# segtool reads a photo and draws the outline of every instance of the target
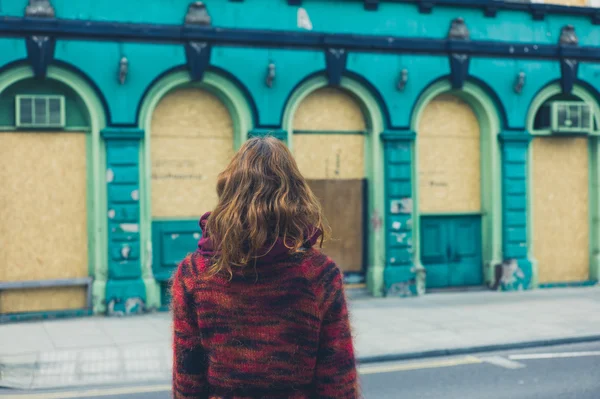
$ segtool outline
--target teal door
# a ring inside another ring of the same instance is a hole
[[[481,250],[481,217],[477,215],[470,216],[421,216],[421,260],[427,271],[427,288],[435,288],[481,285],[483,281]]]
[[[162,305],[168,305],[170,301],[169,292],[169,282],[178,264],[190,253],[194,252],[197,247],[197,243],[201,236],[201,232],[197,218],[192,220],[152,221],[152,268],[155,279],[161,283],[161,301]]]

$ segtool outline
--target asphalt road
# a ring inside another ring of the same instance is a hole
[[[593,343],[554,347],[548,347],[506,352],[476,354],[467,356],[433,358],[401,362],[394,362],[364,365],[360,368],[363,393],[366,399],[400,399],[404,398],[469,399],[600,399],[600,342]],[[112,399],[116,398],[131,399],[166,399],[170,397],[168,381],[162,383],[123,387],[105,387],[75,391],[23,393],[11,391],[0,391],[0,397],[7,399],[80,399],[97,398]]]

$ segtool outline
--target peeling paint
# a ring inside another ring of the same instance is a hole
[[[114,219],[114,218],[116,214],[115,210],[113,209],[109,209],[108,214],[108,218],[110,219]]]
[[[392,235],[394,235],[396,239],[396,243],[400,243],[400,244],[404,243],[405,238],[407,237],[407,233],[405,232],[397,233],[399,232],[392,232]]]
[[[519,265],[518,261],[515,259],[507,259],[501,263],[494,265],[494,280],[490,286],[491,289],[496,290],[510,291],[527,289],[526,275]]]
[[[502,263],[502,274],[500,279],[500,283],[505,287],[510,285],[511,286],[517,282],[525,277],[523,272],[519,266],[518,267],[518,262],[514,259],[510,259]],[[522,284],[518,285],[517,289],[523,289]]]
[[[114,174],[113,170],[109,168],[106,172],[106,179],[107,183],[112,183],[114,180]]]
[[[107,308],[107,314],[110,316],[123,316],[131,314],[138,314],[143,312],[145,308],[145,303],[143,299],[138,297],[128,298],[123,305],[122,299],[113,299],[109,301]]]
[[[200,233],[194,233],[193,235],[194,239],[199,240],[201,237]]]
[[[131,196],[132,200],[137,201],[139,200],[139,190],[136,189],[131,192]]]
[[[179,236],[179,234],[171,234],[171,238],[172,240],[176,240]]]
[[[377,209],[375,209],[372,213],[371,219],[370,220],[373,231],[378,231],[381,229],[382,225],[382,219]]]
[[[411,288],[415,283],[413,279],[407,281],[395,283],[390,286],[386,292],[386,296],[404,297],[413,296],[413,292]]]
[[[127,245],[126,245],[122,247],[120,253],[121,251],[121,254],[122,258],[127,259],[128,259],[131,252],[131,248]]]
[[[390,200],[390,212],[393,214],[408,214],[412,213],[413,202],[412,198],[408,197],[406,198]]]
[[[396,221],[392,223],[392,228],[395,230],[400,230],[402,225],[401,224],[399,221]]]
[[[124,232],[131,233],[138,233],[139,231],[139,224],[135,223],[123,223],[119,225],[120,229]]]

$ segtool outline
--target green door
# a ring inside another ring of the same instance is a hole
[[[190,253],[194,252],[197,247],[197,243],[201,236],[201,230],[198,223],[198,219],[190,220],[152,221],[152,266],[154,277],[161,285],[161,305],[168,305],[170,301],[169,292],[169,283],[174,272],[179,263]]]
[[[421,260],[427,271],[427,288],[433,288],[454,287],[480,285],[483,283],[481,251],[481,217],[477,215],[469,215],[467,216],[422,216],[421,223]]]

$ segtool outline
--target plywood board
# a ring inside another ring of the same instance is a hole
[[[480,130],[478,121],[471,108],[465,102],[454,96],[448,95],[440,95],[430,102],[423,111],[417,131],[418,157],[419,205],[421,213],[444,213],[479,212],[481,208],[481,187]]]
[[[338,134],[294,134],[292,138],[295,158],[302,173],[307,179],[360,179],[365,176],[364,155],[365,139],[364,135]]]
[[[328,131],[366,131],[366,126],[363,114],[359,104],[351,95],[342,90],[333,88],[322,88],[311,93],[300,103],[294,115],[293,124],[293,130]]]
[[[88,243],[86,191],[86,146],[85,133],[50,133],[20,132],[16,133],[0,133],[0,181],[2,185],[0,192],[0,281],[12,281],[58,279],[84,277],[88,276]],[[85,288],[59,288],[50,290],[32,290],[0,293],[0,312],[41,311],[85,307]]]
[[[589,194],[588,175],[589,177],[588,142],[587,138],[539,137],[533,140],[532,178],[533,212],[533,253],[539,264],[539,282],[544,283],[588,280],[589,276]]]
[[[161,100],[153,114],[151,126],[152,202],[152,216],[159,218],[178,218],[197,217],[214,208],[217,202],[216,185],[217,176],[227,165],[234,153],[233,134],[233,122],[227,109],[217,97],[203,90],[194,89],[180,89],[170,93]]]
[[[324,243],[323,251],[329,256],[346,272],[359,272],[363,270],[364,206],[364,188],[365,180],[361,179],[341,180],[308,180],[309,185],[322,204],[324,213],[332,229],[332,239]]]
[[[543,0],[540,2],[547,4],[555,4],[569,6],[578,6],[582,7],[587,6],[589,5],[588,0]]]

